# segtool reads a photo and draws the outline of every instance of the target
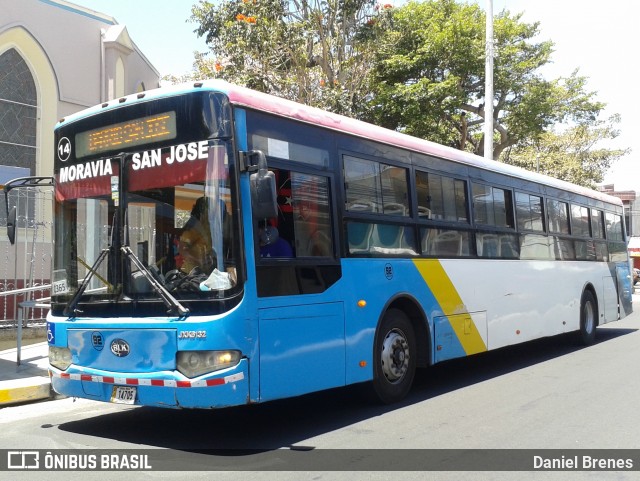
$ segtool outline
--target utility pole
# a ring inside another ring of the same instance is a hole
[[[493,0],[486,0],[486,31],[485,60],[485,96],[484,109],[485,113],[484,126],[484,159],[493,160],[493,100],[494,96],[493,81],[493,60],[494,56],[493,27]]]

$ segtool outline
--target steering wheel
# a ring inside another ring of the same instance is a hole
[[[204,274],[199,269],[195,268],[187,274],[177,269],[169,271],[165,276],[165,288],[171,292],[183,291],[200,292],[199,286]]]

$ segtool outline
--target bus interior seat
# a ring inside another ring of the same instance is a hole
[[[403,204],[397,203],[388,203],[383,205],[383,213],[387,215],[406,216],[406,208]]]
[[[518,256],[517,249],[515,245],[515,240],[513,236],[509,234],[500,237],[500,253],[501,257],[506,258],[517,258]]]
[[[418,215],[420,218],[429,219],[431,218],[431,209],[428,208],[423,206],[418,206]]]
[[[439,234],[437,236],[433,241],[433,253],[440,255],[448,255],[457,256],[462,255],[462,236],[459,232],[453,231],[447,231]]]
[[[477,241],[478,255],[481,257],[499,257],[499,250],[498,237],[494,234],[478,234],[476,237]]]
[[[376,212],[376,207],[374,203],[370,201],[364,200],[354,200],[356,201],[349,202],[346,207],[346,210],[354,212]]]
[[[403,226],[384,224],[376,224],[374,234],[372,239],[373,245],[378,247],[396,249],[401,247],[401,241],[403,236],[404,230]]]
[[[349,247],[349,252],[356,253],[369,252],[371,241],[371,235],[373,228],[373,224],[356,222],[349,222],[347,225],[347,235]]]

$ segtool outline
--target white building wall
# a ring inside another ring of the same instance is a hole
[[[125,26],[118,25],[112,17],[63,0],[0,0],[0,56],[13,48],[25,62],[33,78],[37,95],[35,144],[35,175],[48,176],[53,175],[54,127],[59,119],[85,108],[113,98],[137,92],[142,84],[148,89],[159,87],[160,75],[131,39]],[[30,227],[19,230],[19,237],[16,246],[10,246],[5,235],[4,222],[0,222],[0,291],[34,283],[46,283],[50,272],[49,257],[39,252],[44,248],[51,250],[51,237],[50,226],[52,201],[47,201],[35,207],[36,223],[50,228],[38,230]],[[0,169],[0,185],[12,178],[11,169]],[[43,265],[35,266],[29,263],[28,251]],[[47,272],[36,281],[33,272],[38,269]],[[10,314],[0,312],[0,322]],[[20,163],[22,157],[16,156],[12,162]],[[10,99],[5,99],[4,106],[11,105]],[[4,213],[4,201],[0,201],[0,207]],[[0,311],[7,306],[0,301]],[[14,122],[15,114],[9,121]]]
[[[106,77],[115,74],[113,70],[102,73],[102,37],[104,32],[117,25],[114,18],[62,0],[22,0],[18,1],[3,1],[0,19],[0,34],[16,27],[22,27],[43,50],[50,63],[56,80],[59,100],[67,114],[98,103],[104,100],[101,96],[102,80]],[[159,86],[159,74],[129,38],[132,51],[124,60],[125,70],[131,69],[133,74],[124,89],[126,94],[135,92],[139,81],[144,81],[149,89]],[[0,52],[6,49],[0,42]],[[118,26],[123,28],[127,39],[126,27]]]

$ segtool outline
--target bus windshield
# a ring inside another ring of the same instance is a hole
[[[232,220],[235,201],[229,175],[230,144],[222,140],[203,140],[98,159],[59,170],[56,186],[56,237],[53,279],[53,309],[70,316],[90,312],[92,316],[112,315],[115,308],[119,314],[135,314],[170,312],[183,315],[189,312],[210,312],[219,310],[211,300],[227,298],[237,283],[235,254],[238,241]]]

